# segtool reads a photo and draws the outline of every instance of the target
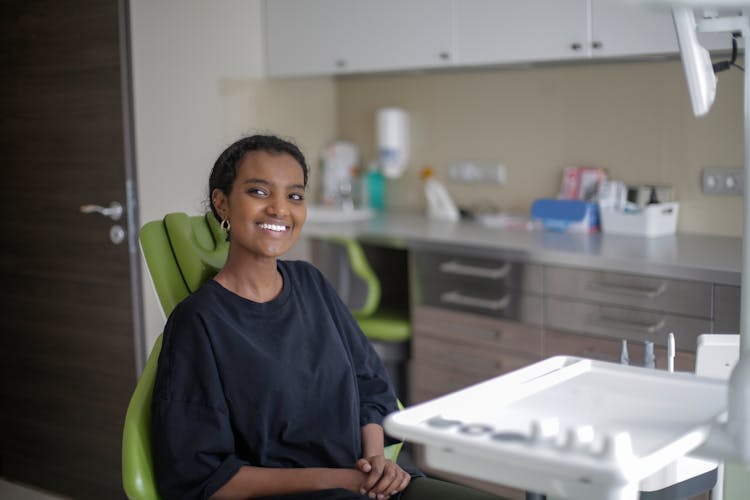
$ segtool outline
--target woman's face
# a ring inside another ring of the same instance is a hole
[[[297,240],[302,227],[306,219],[306,208],[303,169],[292,156],[286,153],[270,154],[264,151],[246,153],[239,166],[235,180],[228,197],[216,188],[212,194],[213,203],[222,218],[231,221],[231,247],[261,257],[278,257],[287,252]]]

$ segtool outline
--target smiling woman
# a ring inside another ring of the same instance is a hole
[[[165,327],[152,402],[152,442],[155,474],[161,495],[166,498],[265,498],[332,499],[403,498],[441,498],[433,488],[447,488],[445,498],[493,498],[423,477],[418,471],[408,472],[384,457],[384,445],[391,444],[381,429],[384,416],[397,410],[395,394],[381,361],[341,299],[319,271],[306,262],[278,260],[297,240],[306,218],[305,192],[308,166],[295,145],[272,136],[252,136],[232,144],[218,159],[209,179],[211,209],[231,236],[227,262],[216,276],[175,308]]]

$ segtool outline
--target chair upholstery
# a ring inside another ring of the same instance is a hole
[[[124,424],[122,452],[122,472],[123,486],[128,499],[149,500],[156,500],[160,498],[156,489],[150,443],[151,399],[155,381],[157,365],[162,342],[162,335],[159,335],[144,368],[143,372],[129,403]]]
[[[229,246],[226,235],[211,212],[203,216],[189,216],[183,213],[167,214],[163,221],[152,221],[142,227],[139,238],[144,258],[165,317],[169,315],[177,304],[215,275],[225,262]],[[142,500],[156,500],[160,498],[156,489],[150,443],[151,401],[163,335],[159,335],[150,354],[127,409],[123,433],[122,456],[122,477],[124,490],[128,498]],[[394,462],[397,458],[403,443],[398,443],[385,448],[385,456]],[[398,407],[403,408],[399,400]]]
[[[212,278],[223,265],[226,260],[229,244],[226,240],[226,234],[210,211],[204,216],[189,216],[184,213],[171,213],[166,215],[162,221],[153,221],[145,224],[141,230],[139,238],[142,250],[154,287],[165,317],[169,316],[174,307],[191,293],[195,291],[208,279]]]

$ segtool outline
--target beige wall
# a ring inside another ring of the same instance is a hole
[[[742,74],[736,70],[721,74],[716,104],[707,118],[692,117],[682,66],[679,61],[658,62],[582,64],[519,69],[469,70],[453,72],[340,78],[338,88],[339,135],[360,145],[366,162],[375,158],[374,133],[374,113],[379,107],[395,105],[408,109],[412,123],[412,162],[403,179],[388,182],[388,207],[421,211],[425,203],[418,175],[422,165],[432,165],[459,205],[491,204],[500,209],[527,212],[533,199],[557,194],[562,167],[569,165],[594,165],[606,167],[611,177],[630,183],[653,183],[674,185],[681,208],[678,231],[740,236],[741,232],[741,197],[704,196],[700,190],[701,168],[709,166],[743,166]],[[452,183],[447,177],[447,166],[461,160],[503,162],[508,167],[508,182],[504,187]]]

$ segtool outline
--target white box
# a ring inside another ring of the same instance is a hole
[[[607,234],[621,234],[650,237],[675,234],[676,230],[679,207],[678,202],[666,202],[668,203],[651,204],[635,212],[629,212],[608,208],[600,208],[602,231]]]

